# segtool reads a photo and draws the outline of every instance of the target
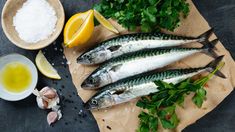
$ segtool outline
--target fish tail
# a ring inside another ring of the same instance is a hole
[[[216,52],[213,50],[216,50],[216,47],[215,47],[219,40],[217,39],[214,40],[205,44],[202,48],[205,49],[206,52],[205,53],[209,56],[214,57],[212,58],[217,58],[218,56]]]
[[[214,30],[212,27],[211,29],[205,32],[199,36],[197,38],[199,43],[200,43],[204,45],[208,43],[209,41],[210,36],[213,34],[213,30]]]
[[[222,56],[219,56],[214,60],[207,65],[206,67],[208,67],[208,72],[213,72],[218,66],[222,60],[224,56],[225,55],[220,55]],[[215,71],[215,75],[216,75],[222,78],[226,78],[226,76],[220,71],[218,69],[216,73]]]

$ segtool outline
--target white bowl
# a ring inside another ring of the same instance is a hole
[[[32,93],[36,86],[38,79],[38,75],[37,70],[35,66],[32,62],[31,60],[30,60],[24,56],[19,54],[10,54],[5,56],[4,56],[0,58],[0,72],[4,67],[5,65],[10,63],[11,62],[20,62],[24,64],[29,67],[30,72],[32,75],[32,81],[30,85],[25,91],[18,93],[13,93],[6,90],[0,82],[0,98],[1,98],[8,101],[16,101],[21,100],[27,97]]]

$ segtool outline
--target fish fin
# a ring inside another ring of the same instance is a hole
[[[209,67],[208,72],[210,72],[214,71],[222,60],[224,56],[225,55],[222,55],[218,57],[207,65],[206,67]],[[226,78],[226,77],[222,72],[218,70],[215,74],[216,75],[222,78]]]
[[[108,48],[107,49],[111,51],[111,52],[116,51],[122,46],[120,45],[114,45],[116,46],[111,46]]]
[[[110,70],[110,71],[114,71],[115,72],[119,69],[121,68],[122,64],[120,64],[113,66]]]
[[[205,53],[209,56],[214,57],[212,58],[217,58],[218,56],[216,52],[213,50],[216,50],[216,47],[215,47],[219,40],[217,39],[214,40],[210,42],[209,42],[202,47],[202,48],[207,50],[206,51]]]
[[[205,32],[196,38],[199,39],[198,42],[204,45],[208,43],[209,42],[209,38],[213,33],[214,29],[212,27],[211,29]]]

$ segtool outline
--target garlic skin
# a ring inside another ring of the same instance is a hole
[[[36,91],[33,93],[37,96],[36,100],[39,108],[44,109],[51,109],[59,104],[60,100],[58,95],[55,89],[53,88],[47,87],[45,87],[39,91]]]
[[[61,110],[59,110],[57,111],[58,117],[57,121],[58,119],[59,121],[62,117],[62,115]]]

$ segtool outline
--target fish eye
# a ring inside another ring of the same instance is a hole
[[[89,79],[89,83],[94,83],[94,80],[93,79]]]
[[[85,53],[84,58],[89,59],[91,59],[91,56],[90,55],[86,55]]]
[[[98,103],[97,100],[92,100],[91,103],[95,105],[99,104]]]

